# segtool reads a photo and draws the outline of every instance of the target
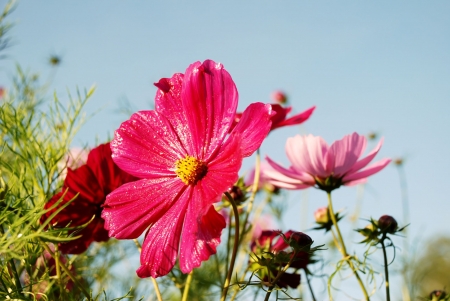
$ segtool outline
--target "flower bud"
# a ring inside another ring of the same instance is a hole
[[[314,215],[316,223],[321,224],[326,224],[330,221],[329,210],[328,212],[328,207],[321,207],[314,212]]]
[[[310,236],[302,232],[294,232],[290,235],[289,240],[289,244],[293,249],[297,251],[299,250],[306,251],[310,250],[311,244],[312,246],[313,241]]]
[[[238,204],[243,203],[241,202],[245,201],[245,195],[240,187],[239,187],[235,185],[228,189],[228,193],[232,196],[234,201]]]
[[[287,101],[287,95],[283,92],[279,90],[275,91],[274,91],[271,96],[274,101],[281,104],[285,104]]]
[[[445,299],[447,295],[445,291],[441,290],[435,290],[429,294],[431,295],[429,296],[432,301],[445,300]]]
[[[391,216],[387,215],[384,215],[380,217],[378,221],[378,226],[381,232],[383,233],[387,233],[394,234],[396,231],[398,227],[398,224],[396,220]]]

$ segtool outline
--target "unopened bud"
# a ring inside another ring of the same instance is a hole
[[[327,224],[330,220],[329,212],[328,211],[328,207],[321,207],[314,212],[314,215],[316,223],[321,224]]]
[[[245,196],[242,190],[242,189],[235,185],[228,189],[229,194],[232,196],[234,201],[239,204],[244,201]]]
[[[430,293],[430,298],[432,301],[443,300],[445,299],[447,295],[445,291],[441,290],[434,290],[434,291]]]
[[[281,104],[285,104],[287,101],[287,96],[284,92],[277,90],[278,91],[274,91],[271,96],[274,101]]]
[[[393,160],[393,163],[398,166],[399,166],[403,165],[404,161],[402,158],[397,158]]]
[[[370,132],[367,136],[369,140],[373,140],[377,138],[377,136],[378,136],[376,132]]]
[[[310,246],[312,245],[313,241],[310,236],[302,232],[293,232],[290,237],[289,240],[289,245],[295,249],[293,250],[299,250],[306,251],[310,250]]]
[[[384,215],[380,217],[378,221],[378,226],[381,231],[381,232],[386,233],[394,234],[396,231],[398,227],[398,224],[396,220],[391,216],[388,215]]]

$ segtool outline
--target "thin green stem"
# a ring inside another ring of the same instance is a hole
[[[187,301],[188,299],[189,289],[192,281],[193,275],[193,269],[188,275],[184,289],[183,295],[182,297],[182,301]]]
[[[80,282],[72,274],[68,268],[63,264],[60,265],[60,266],[63,270],[76,285],[78,287],[79,287],[87,299],[87,300],[91,300],[91,298],[90,294]],[[56,254],[52,252],[52,251],[45,242],[40,243],[43,247],[55,260],[56,262]]]
[[[158,301],[162,301],[162,298],[160,290],[157,282],[155,278],[151,277],[150,277],[155,290],[155,293],[157,297]],[[140,254],[142,250],[142,247],[138,240],[137,239],[133,239],[134,242],[139,252]]]
[[[292,255],[292,256],[289,261],[283,269],[279,271],[273,281],[270,281],[270,271],[268,272],[270,284],[270,286],[266,294],[264,301],[268,301],[272,291],[278,281],[281,277],[287,270],[289,268],[293,261],[296,257],[296,253],[295,251]]]
[[[222,294],[221,301],[225,301],[233,272],[236,256],[239,244],[239,215],[238,211],[237,206],[232,196],[227,192],[223,193],[226,195],[230,202],[232,206],[235,218],[235,229],[234,242],[231,260],[227,275],[227,276],[223,289]],[[229,226],[231,227],[231,223]]]
[[[14,280],[18,294],[22,296],[22,297],[24,296],[22,292],[23,290],[22,286],[21,285],[20,278],[16,268],[15,263],[13,258],[12,257],[9,261],[9,265],[11,266],[12,273],[13,271]],[[2,235],[6,235],[5,234],[3,227],[4,226],[0,226],[0,231]]]
[[[239,238],[239,243],[240,245],[244,237],[244,234],[247,233],[247,228],[246,230],[248,220],[250,213],[252,210],[257,191],[258,191],[259,182],[260,178],[260,150],[258,149],[256,153],[255,168],[254,176],[254,180],[252,188],[252,192],[249,199],[246,212],[245,215],[243,225],[244,228],[242,232],[243,236]]]
[[[330,211],[330,215],[334,226],[336,230],[340,242],[341,248],[337,246],[340,250],[344,260],[348,263],[354,274],[360,286],[365,298],[365,300],[369,301],[371,299],[370,298],[364,285],[358,273],[356,268],[353,263],[352,258],[347,252],[346,247],[337,222],[333,208],[331,194],[332,193],[327,191],[328,201],[328,206]]]
[[[308,287],[310,291],[312,299],[314,300],[312,301],[316,301],[316,299],[311,285],[310,280],[308,276],[308,274],[306,270],[304,270],[305,274],[305,279],[306,277]]]
[[[386,238],[386,233],[384,233],[382,238],[381,238],[380,242],[382,246],[384,260],[385,278],[386,297],[386,301],[390,301],[390,291],[389,282],[388,263],[387,259],[386,248],[384,242],[384,241]]]
[[[55,266],[57,279],[61,294],[62,295],[64,291],[64,289],[62,285],[62,281],[60,268],[59,251],[57,243],[55,246]]]

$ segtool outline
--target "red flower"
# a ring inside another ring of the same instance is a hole
[[[271,131],[281,127],[287,126],[296,125],[300,124],[309,119],[316,107],[314,106],[304,111],[289,118],[286,118],[291,111],[293,107],[284,107],[278,104],[271,104],[272,111],[276,113],[269,118],[272,122]],[[236,113],[233,123],[229,131],[231,132],[234,128],[239,122],[242,116],[242,113]]]
[[[264,230],[259,237],[252,243],[251,250],[260,258],[256,265],[254,263],[254,269],[259,269],[261,273],[261,279],[266,282],[269,280],[266,269],[260,269],[260,265],[267,265],[270,270],[272,275],[270,278],[273,279],[278,273],[280,266],[285,266],[294,255],[295,257],[290,266],[295,269],[305,269],[310,262],[310,255],[307,251],[313,242],[309,236],[303,233],[290,230],[285,233],[283,238],[281,231],[271,230]],[[299,274],[293,273],[285,272],[280,278],[276,284],[281,288],[285,288],[289,287],[296,288],[300,285],[301,278]],[[300,249],[296,251],[287,243],[292,240],[295,241],[295,245]],[[269,253],[274,255],[272,256],[268,256]],[[266,263],[268,259],[270,263]],[[275,237],[277,239],[274,243]]]
[[[104,228],[104,221],[101,217],[102,207],[107,195],[115,189],[128,182],[136,180],[137,179],[121,170],[113,161],[111,157],[110,143],[106,143],[98,146],[90,151],[86,164],[74,170],[68,168],[68,172],[61,192],[52,197],[45,206],[46,210],[51,207],[62,198],[64,199],[57,206],[61,206],[76,197],[77,198],[56,215],[50,222],[55,227],[73,227],[82,225],[87,223],[94,217],[92,221],[85,228],[78,232],[74,233],[75,236],[81,235],[81,237],[75,240],[60,244],[60,252],[67,254],[79,254],[85,251],[93,241],[107,241],[109,238],[108,233]],[[47,220],[51,214],[57,210],[56,207],[41,217],[41,223]]]

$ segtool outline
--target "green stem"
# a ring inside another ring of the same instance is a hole
[[[150,277],[154,287],[156,296],[157,296],[158,301],[162,301],[162,299],[161,292],[160,292],[158,284],[155,278],[151,277]],[[139,252],[140,254],[142,250],[142,247],[138,240],[137,239],[133,239],[134,242]]]
[[[18,294],[23,297],[24,296],[22,292],[23,289],[21,285],[20,278],[15,265],[14,260],[12,257],[9,261],[9,265],[11,266],[12,273],[13,271],[14,280]],[[5,235],[5,233],[3,227],[4,226],[0,226],[0,231],[3,236]]]
[[[384,233],[382,238],[381,238],[380,242],[382,246],[383,253],[384,259],[385,279],[386,295],[386,300],[389,301],[390,301],[390,292],[389,281],[388,266],[386,250],[385,246],[384,241],[386,238],[386,233]]]
[[[328,206],[330,211],[330,215],[334,226],[336,230],[341,247],[337,246],[339,250],[340,250],[344,260],[346,260],[353,272],[360,286],[365,298],[365,300],[369,301],[370,299],[366,289],[358,273],[356,268],[353,263],[352,258],[347,252],[345,244],[339,227],[337,222],[333,208],[331,194],[331,192],[327,191],[328,201]]]
[[[183,295],[182,297],[182,301],[187,301],[190,286],[192,281],[193,275],[193,269],[188,275],[184,289]]]
[[[91,300],[91,297],[89,293],[79,281],[75,278],[67,267],[63,264],[60,265],[60,266],[63,270],[76,285],[77,286],[79,287],[87,299],[87,300]],[[45,242],[40,243],[43,247],[55,260],[56,262],[56,255],[51,250]]]
[[[223,193],[226,195],[230,202],[232,206],[235,218],[235,229],[234,242],[231,260],[227,275],[227,276],[223,289],[222,294],[221,301],[225,301],[228,292],[229,284],[230,284],[236,257],[237,252],[239,243],[239,215],[238,211],[237,206],[232,196],[227,192]],[[229,226],[231,227],[231,223]]]
[[[258,191],[259,182],[260,178],[260,150],[258,149],[256,153],[255,169],[253,186],[252,187],[252,192],[249,199],[247,208],[243,224],[244,230],[243,228],[242,236],[239,240],[239,245],[242,243],[244,236],[245,233],[247,233],[247,229],[246,228],[248,220],[250,213],[252,210],[257,191]]]
[[[270,286],[266,294],[264,301],[268,301],[272,291],[278,281],[284,273],[285,273],[292,263],[296,256],[296,252],[294,252],[291,258],[284,268],[277,273],[277,275],[274,280],[270,282],[270,285]],[[269,277],[270,278],[270,270],[268,273]],[[269,278],[269,282],[270,280]]]
[[[307,270],[304,270],[306,279],[307,281],[308,287],[310,291],[313,301],[316,301],[316,299],[311,285],[310,280],[308,276]]]

